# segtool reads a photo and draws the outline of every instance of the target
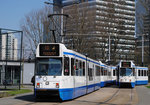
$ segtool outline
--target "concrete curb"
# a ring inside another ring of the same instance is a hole
[[[0,91],[0,98],[11,96],[7,93],[9,92],[6,92]]]

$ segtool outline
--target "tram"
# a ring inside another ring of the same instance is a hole
[[[61,100],[69,100],[86,94],[94,91],[100,88],[101,79],[100,76],[100,62],[94,60],[87,57],[86,56],[71,50],[67,49],[63,44],[57,43],[40,43],[37,48],[36,53],[36,65],[35,84],[35,90],[34,88],[35,97],[38,98],[42,96],[56,96],[60,97]]]
[[[136,68],[134,63],[131,61],[123,61],[121,60],[117,66],[117,84],[120,86],[118,87],[127,86],[129,87],[130,85],[133,89],[135,86],[135,81],[136,83],[135,74],[135,68]]]
[[[126,85],[130,85],[133,89],[137,83],[137,85],[146,84],[148,83],[148,78],[147,71],[148,73],[148,68],[144,67],[136,67],[134,63],[131,61],[120,61],[117,66],[109,66],[99,61],[94,60],[86,56],[72,50],[67,49],[64,44],[58,43],[40,43],[37,48],[36,53],[35,83],[34,94],[36,98],[38,98],[44,96],[57,96],[62,100],[68,100],[76,98],[80,96],[85,95],[89,93],[99,89],[111,83],[115,83],[119,85],[119,87]]]
[[[144,85],[148,84],[148,67],[141,67],[137,66],[136,69],[136,85]]]

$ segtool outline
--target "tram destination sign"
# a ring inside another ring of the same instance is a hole
[[[131,62],[122,62],[121,65],[123,67],[131,67]]]
[[[40,44],[39,47],[39,55],[42,56],[59,56],[59,44]]]

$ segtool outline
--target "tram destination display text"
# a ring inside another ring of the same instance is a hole
[[[40,44],[39,48],[40,52],[39,50],[40,54],[38,55],[43,56],[59,56],[59,45],[57,44]]]
[[[121,65],[123,67],[131,67],[131,62],[122,62]]]

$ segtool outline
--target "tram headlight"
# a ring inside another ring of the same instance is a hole
[[[59,88],[59,83],[56,83],[56,88]]]
[[[39,88],[40,88],[40,83],[37,83],[36,87]]]

